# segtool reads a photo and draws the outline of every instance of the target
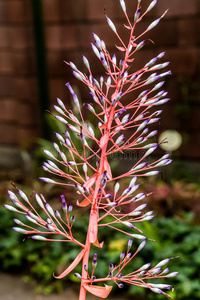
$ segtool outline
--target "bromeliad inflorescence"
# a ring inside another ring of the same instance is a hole
[[[149,130],[151,124],[157,122],[162,111],[154,108],[169,101],[167,94],[164,90],[160,90],[164,83],[164,77],[172,73],[169,71],[159,72],[168,66],[168,62],[160,61],[166,53],[161,53],[146,63],[138,70],[134,69],[134,55],[145,46],[146,40],[140,39],[156,26],[164,15],[151,23],[143,33],[136,37],[134,33],[136,26],[151,9],[155,6],[157,1],[153,0],[145,12],[141,13],[141,0],[138,0],[133,20],[128,17],[124,0],[119,0],[126,19],[125,27],[129,35],[127,44],[123,41],[112,21],[106,16],[107,23],[118,39],[120,44],[116,46],[119,55],[110,54],[103,40],[93,33],[94,41],[91,45],[94,53],[105,69],[105,76],[98,79],[94,78],[88,59],[83,55],[83,63],[87,69],[86,73],[80,72],[72,61],[68,63],[75,77],[88,87],[90,95],[91,102],[84,105],[96,119],[96,123],[92,124],[85,120],[82,107],[76,94],[70,83],[65,84],[72,96],[77,113],[68,109],[61,100],[57,99],[58,105],[55,105],[55,109],[58,113],[55,118],[66,125],[65,134],[55,133],[58,143],[54,143],[54,151],[43,150],[49,158],[44,164],[44,170],[63,179],[59,182],[55,179],[43,177],[39,179],[46,182],[59,185],[72,186],[76,189],[80,197],[75,203],[79,208],[88,207],[89,217],[88,230],[85,245],[76,240],[73,228],[75,218],[72,205],[68,205],[64,195],[60,195],[64,212],[54,211],[42,195],[35,194],[36,202],[44,213],[46,217],[41,217],[32,203],[22,190],[18,190],[18,196],[9,190],[10,198],[15,206],[4,205],[8,209],[24,215],[29,225],[15,219],[18,226],[12,229],[21,233],[28,234],[35,240],[72,242],[80,246],[80,253],[68,268],[56,278],[62,278],[68,274],[82,261],[82,274],[75,273],[75,276],[81,279],[80,300],[84,300],[86,296],[86,291],[103,298],[107,297],[113,287],[108,285],[111,280],[120,288],[127,283],[147,288],[156,293],[162,294],[171,297],[162,290],[168,290],[172,287],[167,284],[160,284],[152,283],[151,279],[177,276],[177,272],[170,273],[168,268],[162,269],[171,259],[165,259],[152,268],[149,262],[129,274],[125,273],[125,268],[145,245],[147,239],[136,225],[136,223],[153,219],[153,211],[142,213],[147,204],[136,204],[148,195],[137,191],[139,187],[137,178],[155,175],[160,172],[156,169],[172,162],[167,154],[153,162],[149,162],[148,158],[158,147],[157,143],[148,142],[158,132]],[[93,257],[91,274],[88,270],[90,248],[91,244],[103,248],[103,241],[99,242],[98,237],[98,231],[108,227],[121,232],[128,237],[127,251],[121,253],[118,265],[109,264],[107,273],[104,278],[96,278],[94,272],[97,265],[97,253]],[[124,153],[128,151],[140,151],[140,157],[127,171],[114,177],[110,164],[112,155],[118,153]],[[120,187],[120,180],[124,178],[129,178],[130,182],[123,192]],[[132,254],[131,247],[134,239],[142,240],[139,246]],[[77,149],[75,140],[79,140],[80,148]],[[97,284],[101,282],[108,284],[103,286]],[[55,235],[59,235],[61,239],[55,238]],[[132,93],[137,96],[133,98]]]

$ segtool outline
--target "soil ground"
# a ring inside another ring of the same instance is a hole
[[[20,275],[12,275],[8,274],[0,273],[0,300],[78,300],[78,288],[77,291],[72,287],[70,286],[65,289],[62,293],[58,294],[43,295],[37,294],[35,292],[34,286],[31,284],[24,283]],[[108,299],[111,300],[126,300],[120,296],[118,297],[110,295]],[[87,300],[94,300],[101,299],[96,297],[89,294],[87,294]]]

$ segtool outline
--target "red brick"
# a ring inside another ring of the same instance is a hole
[[[25,126],[23,125],[31,126],[29,125],[34,125],[38,123],[38,117],[36,120],[36,116],[38,116],[38,112],[36,111],[36,107],[30,103],[23,101],[21,101],[18,105],[18,122],[19,124]]]
[[[22,52],[17,52],[13,54],[13,59],[14,73],[20,75],[25,75],[32,74],[36,72],[36,68],[35,57],[32,50],[28,52],[24,51]]]
[[[11,27],[9,31],[10,31],[10,39],[12,47],[16,49],[23,49],[33,47],[33,35],[31,27],[27,27],[22,26],[18,27]]]
[[[3,96],[7,97],[12,96],[14,95],[13,84],[13,78],[9,76],[1,76],[0,79],[0,96]]]
[[[55,101],[57,97],[58,98],[64,99],[66,97],[67,91],[67,86],[66,88],[65,83],[68,81],[65,79],[60,79],[56,78],[58,79],[50,79],[49,81],[50,93],[50,97],[52,101]]]
[[[174,106],[173,100],[171,100],[168,104],[160,106],[160,108],[156,107],[156,109],[163,109],[163,113],[161,115],[160,126],[158,127],[162,128],[162,130],[172,129],[176,130],[180,130],[181,128],[181,124],[179,118],[177,118],[177,115],[176,110]]]
[[[155,47],[165,46],[176,45],[177,43],[177,22],[173,20],[164,20],[164,19],[160,21],[160,22],[156,27],[141,37],[139,41],[143,39],[149,39],[149,44],[148,42],[146,46],[151,45],[151,40],[155,45]],[[148,27],[151,23],[153,19],[146,21],[148,20],[143,21],[139,24],[138,25],[135,30],[135,36],[139,36],[144,32],[145,32]]]
[[[11,124],[9,124],[3,123],[5,124],[0,123],[0,144],[4,144],[9,145],[17,144],[18,140],[18,128],[15,123]]]
[[[54,21],[59,21],[60,19],[60,11],[61,13],[60,6],[60,1],[58,0],[42,0],[41,2],[43,6],[43,12],[44,20],[45,22]]]
[[[19,99],[35,99],[37,96],[37,88],[38,88],[36,79],[32,78],[19,77],[14,80],[14,90],[15,96]]]
[[[64,65],[62,57],[60,51],[48,51],[47,56],[47,66],[48,72],[51,77],[51,75],[53,76],[58,75],[62,75],[64,71],[64,69],[63,65]]]
[[[79,43],[80,38],[79,33],[79,27],[75,25],[64,25],[66,26],[62,26],[61,31],[61,43],[62,49],[66,49],[75,48],[81,45]]]
[[[125,19],[125,17],[120,5],[119,1],[113,0],[106,1],[92,0],[88,0],[87,18],[91,20],[101,20],[105,19],[105,13],[109,18],[114,19]],[[129,1],[125,1],[127,10],[129,16],[133,16],[135,12],[136,8],[137,1],[127,0]],[[143,12],[147,5],[148,4],[143,3],[141,4]]]
[[[171,62],[170,66],[173,74],[179,74],[186,75],[190,75],[195,73],[197,69],[197,49],[193,48],[184,48],[186,49],[178,48],[180,49],[176,48],[175,49],[171,49],[167,50],[166,57],[166,59],[170,61]]]
[[[72,1],[61,1],[60,3],[61,15],[61,19],[64,21],[69,21],[73,20],[73,22],[79,20],[85,19],[87,14],[88,8],[88,1],[86,0],[74,0]]]
[[[199,159],[200,147],[200,136],[199,132],[188,132],[183,134],[184,141],[183,139],[183,144],[181,148],[181,153],[180,151],[181,156],[188,158],[193,158]]]
[[[17,0],[7,0],[8,12],[8,20],[11,22],[15,23],[30,22],[31,18],[31,13],[30,8],[29,1]]]
[[[18,119],[17,108],[17,103],[16,98],[2,98],[0,101],[0,108],[1,106],[0,113],[0,118],[1,122],[12,122],[17,120]]]
[[[1,51],[0,54],[0,73],[9,74],[13,72],[13,61],[12,52],[10,51],[11,52],[6,51],[5,53],[5,51]]]
[[[0,21],[1,23],[6,22],[8,17],[7,10],[7,1],[5,0],[6,1],[1,1],[0,4]]]
[[[46,44],[48,49],[61,49],[61,31],[62,29],[60,25],[48,25],[50,26],[45,26],[45,34]]]
[[[157,13],[161,16],[168,8],[169,10],[165,16],[165,18],[176,17],[181,17],[191,15],[195,15],[197,12],[197,2],[199,1],[193,0],[159,0],[156,7]]]
[[[195,19],[190,19],[188,20],[179,20],[178,24],[179,28],[179,32],[178,39],[179,45],[195,45],[200,44],[200,34],[199,36],[200,21],[199,19],[193,20]]]
[[[0,48],[8,48],[9,46],[9,27],[4,26],[0,26]]]
[[[38,128],[36,127],[35,127],[22,126],[18,127],[18,144],[21,146],[28,145],[29,147],[31,142],[32,144],[35,140],[35,139],[40,137],[40,132]]]

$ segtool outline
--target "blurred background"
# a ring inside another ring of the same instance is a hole
[[[30,188],[48,194],[54,201],[59,192],[48,185],[44,186],[35,179],[42,174],[43,146],[47,149],[56,127],[64,131],[50,116],[47,111],[52,110],[57,97],[70,105],[70,97],[65,84],[68,80],[75,88],[83,103],[88,101],[88,90],[72,76],[71,70],[63,61],[73,61],[79,69],[83,69],[82,54],[88,58],[94,74],[98,77],[102,74],[103,70],[92,51],[90,45],[93,40],[92,33],[94,32],[104,40],[109,51],[114,52],[117,41],[107,25],[104,13],[112,19],[121,34],[124,20],[120,5],[116,0],[0,0],[0,204],[7,202],[7,188],[11,189],[10,179],[21,186]],[[170,101],[163,107],[164,111],[159,124],[159,135],[167,130],[167,135],[169,139],[168,148],[160,149],[156,154],[165,154],[166,150],[172,157],[175,162],[164,170],[162,176],[145,182],[143,187],[146,192],[155,191],[148,201],[149,207],[155,211],[157,219],[142,228],[149,238],[156,239],[159,243],[150,243],[141,257],[136,258],[135,266],[152,260],[156,263],[160,259],[179,255],[181,257],[173,261],[173,269],[182,273],[173,281],[176,288],[173,299],[195,300],[200,298],[200,217],[200,120],[199,116],[200,100],[199,82],[200,78],[200,2],[196,0],[159,0],[156,6],[139,25],[139,31],[145,30],[153,20],[159,17],[168,9],[169,10],[158,26],[147,35],[151,40],[136,56],[134,68],[139,68],[161,52],[166,50],[165,61],[170,61],[171,76],[166,79],[165,89],[169,92]],[[36,291],[44,293],[62,292],[66,284],[52,279],[52,273],[59,267],[61,271],[69,260],[76,256],[78,250],[72,247],[67,253],[62,245],[45,245],[28,240],[24,242],[22,237],[10,229],[13,225],[12,214],[0,209],[0,266],[2,271],[23,275],[23,280],[29,283],[36,282]],[[108,245],[107,253],[102,258],[102,264],[109,263],[111,259],[115,260],[124,245],[123,237],[116,235],[114,239],[116,243]],[[156,294],[146,296],[146,291],[132,287],[125,289],[127,298],[137,294],[136,299],[161,299]],[[136,1],[126,0],[128,15],[134,15]],[[141,4],[144,10],[151,1],[143,0]],[[126,165],[130,164],[129,159],[121,159],[121,164]],[[84,220],[80,219],[78,225],[81,229]],[[73,196],[73,191],[64,191],[69,194]],[[73,275],[68,279],[75,281]]]

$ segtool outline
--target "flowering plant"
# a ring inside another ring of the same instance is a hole
[[[8,209],[23,214],[30,223],[26,225],[17,219],[13,220],[23,228],[14,226],[13,230],[26,234],[31,234],[31,238],[37,240],[71,242],[80,246],[80,253],[66,270],[55,278],[60,279],[67,275],[82,261],[82,274],[75,273],[76,277],[80,278],[81,283],[79,300],[85,300],[87,291],[101,298],[107,298],[112,288],[108,282],[114,282],[120,288],[127,283],[147,288],[156,293],[162,294],[171,297],[162,290],[171,288],[170,284],[157,284],[148,281],[157,278],[167,278],[176,276],[177,272],[170,273],[168,268],[162,269],[172,258],[164,259],[152,268],[149,262],[129,274],[125,274],[125,268],[145,245],[147,239],[141,230],[132,224],[153,219],[153,211],[142,213],[147,204],[136,205],[148,195],[141,193],[135,193],[138,188],[137,177],[153,176],[159,173],[155,168],[168,164],[172,161],[167,154],[153,162],[147,162],[147,158],[157,147],[158,143],[146,143],[150,138],[156,136],[157,130],[149,132],[147,126],[158,121],[162,110],[152,111],[154,107],[166,103],[170,98],[166,98],[167,92],[158,90],[165,84],[159,79],[171,74],[170,70],[160,74],[156,72],[168,66],[168,62],[158,63],[156,62],[164,56],[164,51],[152,59],[139,70],[133,69],[134,55],[146,44],[145,40],[140,41],[142,36],[147,33],[157,25],[162,17],[152,22],[144,32],[136,37],[134,33],[136,26],[155,5],[157,1],[153,0],[142,15],[140,8],[141,0],[138,1],[133,23],[128,17],[124,0],[119,0],[127,22],[125,26],[129,35],[128,44],[124,43],[112,21],[106,16],[107,23],[119,40],[120,46],[115,46],[122,57],[119,62],[115,54],[111,56],[104,42],[94,33],[95,43],[91,45],[93,51],[105,69],[105,77],[101,76],[99,81],[94,77],[88,59],[83,55],[83,62],[87,69],[87,74],[80,72],[72,61],[68,63],[75,77],[88,87],[95,106],[90,103],[85,104],[87,108],[96,118],[98,125],[94,124],[99,130],[98,136],[94,131],[91,124],[85,120],[79,100],[70,83],[66,84],[72,96],[75,105],[78,111],[78,116],[73,112],[65,107],[64,103],[58,98],[55,108],[58,113],[55,118],[66,125],[65,137],[59,133],[55,133],[59,143],[54,143],[56,155],[47,150],[43,150],[50,159],[45,162],[43,168],[47,171],[64,179],[64,183],[45,177],[39,178],[43,181],[54,184],[75,187],[81,199],[77,200],[76,205],[81,208],[88,207],[90,212],[87,234],[85,244],[77,240],[73,228],[75,218],[72,205],[68,205],[64,195],[60,195],[63,208],[63,213],[53,210],[42,195],[35,193],[35,200],[47,217],[42,218],[32,203],[22,190],[18,190],[19,197],[9,190],[9,195],[16,208],[10,205],[4,205]],[[89,256],[92,244],[99,248],[103,248],[103,241],[98,242],[98,231],[108,227],[120,231],[128,237],[126,252],[121,252],[118,265],[109,264],[107,275],[103,278],[96,278],[94,274],[97,266],[97,253],[93,253],[92,266],[93,271],[89,272]],[[123,174],[113,177],[110,165],[110,158],[112,154],[128,151],[143,150],[143,154],[133,166]],[[130,183],[121,194],[119,181],[124,178],[130,178]],[[132,254],[131,250],[133,239],[142,240],[138,248]],[[81,141],[81,149],[76,149],[74,139]],[[135,99],[131,99],[130,92],[139,92]],[[95,147],[90,147],[90,141],[95,142]],[[99,282],[108,283],[103,286],[99,286]],[[130,203],[134,204],[134,209],[130,209]],[[110,187],[114,185],[113,189],[110,194]],[[130,99],[127,103],[125,95]]]

